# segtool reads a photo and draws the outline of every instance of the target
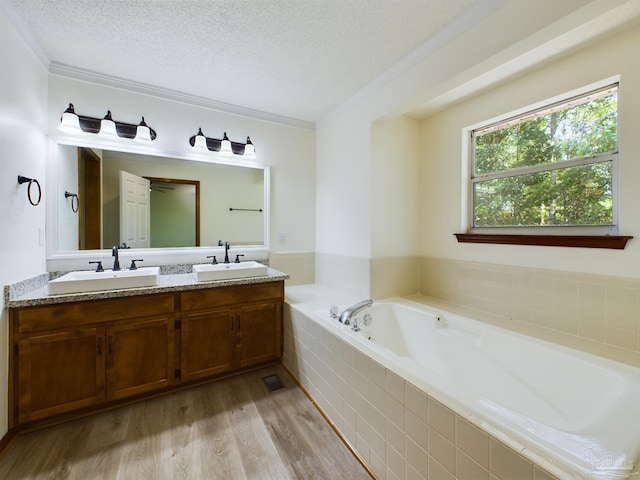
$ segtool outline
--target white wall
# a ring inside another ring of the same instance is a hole
[[[0,7],[0,62],[3,66],[0,78],[0,205],[0,222],[2,229],[0,236],[0,282],[2,286],[45,272],[45,247],[40,242],[40,231],[45,232],[45,208],[44,201],[35,208],[28,203],[26,184],[18,186],[17,176],[21,175],[38,179],[44,190],[46,186],[45,169],[45,141],[47,94],[47,71],[22,40],[2,9]],[[0,319],[0,437],[6,433],[8,426],[8,318],[3,295],[1,301],[3,307]]]
[[[393,74],[376,80],[319,123],[317,134],[316,200],[317,238],[316,269],[323,274],[319,283],[344,282],[354,269],[359,271],[346,282],[359,282],[371,276],[363,259],[387,255],[394,245],[401,245],[402,252],[411,253],[416,242],[415,229],[407,228],[412,212],[385,227],[384,219],[375,217],[378,209],[390,215],[391,204],[398,206],[410,196],[415,185],[407,178],[396,178],[392,181],[407,182],[403,200],[393,197],[399,186],[381,195],[380,190],[394,161],[392,152],[376,153],[371,149],[387,145],[386,135],[394,129],[401,139],[415,136],[414,127],[407,120],[394,120],[395,124],[384,126],[387,121],[407,114],[422,115],[476,94],[509,78],[513,78],[542,63],[603,34],[640,15],[637,2],[622,0],[566,1],[541,0],[534,2],[481,2],[479,9],[448,28],[443,34],[431,40],[393,69]],[[424,124],[422,132],[434,126],[425,142],[433,143],[431,172],[422,172],[422,178],[430,173],[447,173],[421,185],[421,208],[432,209],[453,197],[457,205],[445,205],[447,213],[459,207],[460,174],[449,169],[449,162],[460,165],[460,153],[454,158],[444,155],[442,144],[460,143],[460,130],[445,129],[442,125]],[[442,233],[439,225],[426,225],[432,219],[421,216],[420,254],[430,254],[435,238],[444,243],[459,228],[459,215],[454,216],[455,225]],[[485,253],[476,249],[469,255],[481,260]],[[402,165],[411,171],[411,160]]]
[[[640,136],[636,133],[640,122],[640,65],[630,59],[635,58],[640,40],[640,27],[599,42],[578,52],[446,110],[422,122],[421,129],[422,140],[420,214],[421,255],[427,256],[501,264],[640,278],[640,210],[640,190],[636,181],[640,178],[640,163],[637,158],[640,151]],[[613,76],[620,74],[619,106],[620,218],[619,234],[637,237],[622,250],[465,244],[458,244],[452,233],[461,231],[461,210],[465,184],[462,164],[468,160],[461,147],[462,128]]]
[[[100,145],[105,148],[174,157],[202,158],[195,154],[188,141],[201,127],[206,136],[220,138],[225,130],[231,140],[243,142],[249,135],[256,147],[257,163],[271,166],[270,252],[311,252],[315,250],[315,131],[292,127],[220,112],[191,105],[63,77],[51,76],[49,80],[48,133],[54,139],[70,140],[69,136],[63,136],[57,129],[61,114],[69,102],[73,103],[78,114],[101,117],[110,109],[114,119],[125,122],[137,123],[143,114],[146,121],[157,133],[157,138],[150,147],[140,147],[134,142],[121,139],[110,144],[106,143]],[[79,138],[79,142],[97,142],[96,136],[87,134]],[[280,232],[285,233],[283,242],[279,237]]]
[[[57,182],[59,194],[56,200],[58,211],[58,226],[57,230],[58,238],[58,243],[60,250],[76,250],[78,245],[79,223],[78,218],[79,212],[73,212],[71,203],[73,198],[64,198],[64,191],[79,194],[78,189],[78,159],[77,148],[68,148],[62,148],[58,150],[58,160],[57,179],[51,177],[48,182]]]
[[[405,117],[400,117],[396,119],[373,123],[372,128],[371,175],[371,257],[384,257],[413,256],[418,254],[418,204],[419,178],[418,174],[419,122]]]

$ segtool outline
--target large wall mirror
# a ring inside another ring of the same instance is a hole
[[[265,247],[267,242],[268,196],[268,167],[225,164],[57,144],[56,149],[56,200],[53,207],[48,213],[48,221],[55,225],[55,241],[50,243],[50,254],[66,253],[105,249],[124,243],[133,248],[189,248],[218,246],[219,241],[229,241],[232,245]]]

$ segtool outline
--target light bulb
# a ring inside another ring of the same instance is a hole
[[[150,144],[152,142],[151,133],[150,129],[145,122],[144,117],[142,117],[142,120],[138,126],[137,125],[136,135],[133,140],[137,142]]]
[[[59,130],[68,133],[82,133],[79,122],[79,118],[74,109],[73,104],[69,103],[69,106],[62,115],[61,122],[58,127]]]
[[[244,153],[244,157],[253,159],[256,158],[254,145],[252,143],[249,136],[248,138],[247,136],[247,141],[245,147]]]
[[[203,151],[208,151],[208,149],[206,139],[200,127],[199,130],[197,134],[195,135],[193,148],[196,150]]]
[[[226,132],[225,131],[222,141],[221,140],[220,154],[227,156],[229,156],[233,155],[232,147],[231,146],[231,142],[228,137]]]
[[[106,138],[118,138],[118,136],[115,123],[112,119],[110,110],[108,111],[106,116],[101,120],[101,125],[98,134],[99,135]]]

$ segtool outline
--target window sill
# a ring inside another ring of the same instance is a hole
[[[598,236],[590,235],[528,235],[494,234],[476,234],[454,233],[459,243],[507,244],[517,245],[553,246],[568,247],[596,248],[613,249],[624,249],[628,240],[632,239],[632,236],[618,236],[602,235]]]

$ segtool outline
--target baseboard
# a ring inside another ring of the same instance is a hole
[[[18,433],[15,429],[9,431],[4,435],[0,439],[0,458],[1,460],[17,437]]]

